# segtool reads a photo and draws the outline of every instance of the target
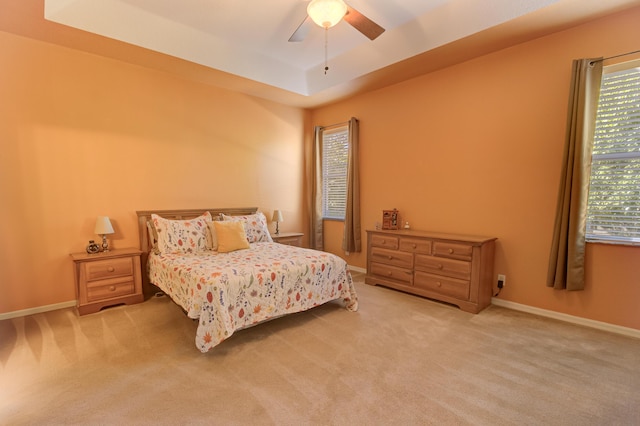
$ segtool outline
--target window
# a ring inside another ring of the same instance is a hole
[[[598,107],[592,156],[592,166],[588,199],[586,235],[587,241],[603,241],[632,244],[640,242],[640,60],[637,60],[604,68]]]
[[[348,145],[348,126],[339,126],[341,127],[323,131],[322,138],[322,210],[323,218],[344,220],[346,207],[347,189]]]

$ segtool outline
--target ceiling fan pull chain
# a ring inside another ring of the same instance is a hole
[[[325,27],[325,44],[324,48],[325,52],[325,61],[324,74],[326,75],[329,68],[328,65],[328,27]]]

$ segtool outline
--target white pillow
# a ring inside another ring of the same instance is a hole
[[[208,224],[213,219],[208,211],[203,214],[196,218],[188,220],[172,220],[163,218],[153,213],[151,217],[157,236],[157,245],[159,253],[195,253],[211,249],[211,239]]]
[[[228,221],[240,221],[244,222],[246,235],[249,243],[262,242],[274,242],[268,230],[266,216],[261,212],[255,213],[257,214],[236,216],[230,216],[223,214],[222,215],[223,220]]]

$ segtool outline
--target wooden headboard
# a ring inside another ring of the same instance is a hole
[[[247,207],[245,208],[214,208],[194,209],[172,210],[157,210],[137,211],[139,234],[140,250],[143,252],[141,257],[143,276],[143,287],[145,287],[145,297],[149,289],[149,284],[147,266],[147,261],[149,253],[152,247],[151,243],[149,239],[147,223],[151,218],[152,213],[168,219],[177,220],[183,220],[195,218],[208,211],[210,212],[215,221],[221,212],[227,215],[245,215],[257,213],[257,207]]]

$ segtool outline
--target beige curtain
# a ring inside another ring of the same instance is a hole
[[[361,252],[361,235],[360,212],[359,170],[359,121],[355,118],[350,118],[349,125],[348,168],[347,177],[347,195],[343,238],[342,247],[345,252]]]
[[[322,188],[323,184],[322,179],[322,135],[323,127],[317,125],[314,129],[314,139],[313,143],[314,149],[313,153],[312,176],[312,201],[310,227],[310,248],[319,250],[323,250],[323,228],[322,205]]]
[[[547,281],[547,286],[558,289],[577,290],[584,290],[584,270],[586,213],[591,164],[591,156],[598,100],[602,74],[602,58],[574,60],[572,73],[563,166],[557,204],[557,208]]]

